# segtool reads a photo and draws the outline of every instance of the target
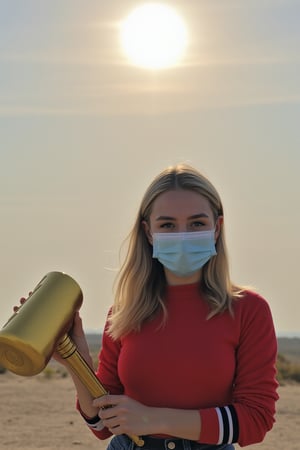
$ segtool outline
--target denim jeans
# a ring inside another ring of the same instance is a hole
[[[169,438],[167,439],[162,439],[158,440],[162,443],[162,447],[166,450],[172,449],[176,450],[176,447],[181,449],[188,450],[234,450],[234,446],[232,444],[214,445],[202,444],[187,440],[183,439],[175,439]],[[136,446],[134,442],[126,435],[119,435],[112,438],[106,450],[152,450],[152,448],[146,445],[144,447],[140,447]]]

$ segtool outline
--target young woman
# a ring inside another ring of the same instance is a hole
[[[224,235],[224,213],[219,195],[210,182],[196,170],[186,165],[180,165],[167,169],[157,176],[146,191],[130,236],[127,256],[119,274],[114,305],[109,312],[96,374],[110,394],[93,400],[76,376],[72,375],[77,389],[78,409],[95,435],[102,440],[114,435],[109,444],[108,449],[138,449],[128,435],[142,436],[145,449],[173,449],[196,450],[233,449],[233,442],[244,446],[262,441],[267,431],[272,428],[274,420],[277,383],[275,379],[276,341],[271,313],[267,302],[258,294],[233,284],[230,280]],[[79,316],[76,316],[73,338],[83,356],[91,363]]]

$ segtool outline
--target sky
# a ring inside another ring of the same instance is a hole
[[[225,227],[233,282],[252,286],[266,298],[271,306],[277,334],[300,333],[299,287],[300,169],[300,79],[300,0],[177,0],[163,3],[174,7],[187,24],[189,39],[185,55],[177,65],[159,72],[134,66],[122,52],[119,37],[121,22],[133,8],[145,2],[129,0],[42,0],[0,0],[0,277],[0,321],[4,324],[21,296],[26,295],[47,272],[61,271],[71,275],[81,286],[84,296],[81,313],[86,331],[102,331],[107,312],[113,300],[113,284],[120,262],[120,249],[133,224],[144,191],[155,176],[167,166],[182,162],[193,165],[211,180],[221,195],[225,211]]]

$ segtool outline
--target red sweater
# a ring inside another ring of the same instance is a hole
[[[198,442],[209,444],[216,444],[237,442],[242,446],[260,442],[272,427],[274,420],[277,383],[275,379],[275,367],[277,344],[270,308],[265,300],[257,294],[248,291],[242,298],[234,302],[234,318],[227,311],[208,320],[209,306],[199,292],[197,285],[168,286],[166,301],[168,319],[165,327],[161,328],[161,316],[145,323],[139,333],[133,333],[115,342],[104,332],[97,375],[110,394],[124,394],[148,406],[188,409],[198,409],[201,417],[201,431]],[[111,433],[105,428],[100,431],[92,430],[99,439],[106,439]]]

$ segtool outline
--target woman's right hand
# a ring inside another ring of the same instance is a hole
[[[13,308],[13,312],[16,313],[18,312],[21,307],[26,301],[32,293],[33,292],[29,292],[28,297],[21,297],[19,301],[19,305],[15,305]]]
[[[91,359],[87,342],[84,332],[81,318],[78,311],[76,311],[74,316],[72,325],[70,329],[67,333],[71,339],[74,343],[78,351],[83,358],[89,363],[91,362]],[[62,364],[68,368],[67,361],[61,357],[58,351],[54,351],[52,357],[58,362]]]
[[[68,334],[76,346],[78,351],[84,359],[89,358],[90,354],[85,334],[83,328],[82,318],[81,317],[78,311],[76,311],[73,319],[73,323],[71,328],[68,333]]]

